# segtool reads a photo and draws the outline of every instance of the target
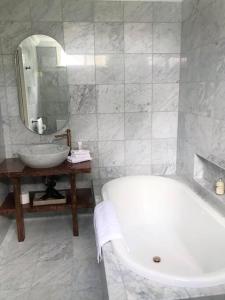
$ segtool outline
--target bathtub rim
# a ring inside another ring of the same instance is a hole
[[[188,288],[208,288],[217,286],[225,283],[225,268],[217,272],[212,272],[202,276],[193,277],[189,280],[188,277],[178,277],[171,275],[165,275],[165,273],[161,273],[156,271],[148,271],[137,263],[133,263],[125,254],[126,250],[121,240],[115,240],[111,242],[113,250],[120,260],[132,271],[142,277],[147,279],[152,280],[160,284],[164,284],[168,286]],[[223,215],[209,204],[205,200],[202,196],[198,194],[189,186],[176,178],[167,177],[163,176],[141,175],[135,176],[124,176],[119,178],[113,179],[109,181],[102,186],[101,192],[102,200],[107,201],[105,198],[108,189],[111,185],[121,181],[122,180],[132,178],[130,179],[141,178],[152,178],[156,179],[175,183],[186,190],[186,191],[194,200],[198,202],[205,211],[217,219],[221,226],[225,227],[225,216]],[[216,279],[212,280],[216,275]]]

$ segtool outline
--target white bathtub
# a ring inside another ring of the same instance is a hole
[[[124,264],[133,271],[146,278],[168,285],[187,287],[208,287],[225,283],[225,219],[189,188],[185,185],[175,180],[167,178],[155,176],[133,176],[131,177],[125,177],[113,180],[105,184],[102,189],[103,200],[109,200],[113,202],[118,219],[124,236],[124,240],[116,240],[112,241],[114,250]],[[161,256],[161,262],[157,263],[153,262],[153,256]]]

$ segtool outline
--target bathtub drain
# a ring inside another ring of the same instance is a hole
[[[160,263],[161,262],[161,258],[159,256],[155,256],[154,255],[153,260],[155,263]]]

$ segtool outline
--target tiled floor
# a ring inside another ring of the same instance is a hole
[[[96,249],[91,215],[80,215],[79,220],[80,233],[79,237],[72,237],[71,217],[66,216],[32,219],[26,220],[25,224],[26,228],[26,240],[22,243],[17,243],[16,227],[14,221],[11,226],[3,242],[0,246],[0,300],[57,300],[61,299],[66,300],[72,299],[77,300],[103,300],[102,277],[100,268],[96,261]]]

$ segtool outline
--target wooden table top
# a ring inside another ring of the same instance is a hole
[[[67,174],[86,173],[90,173],[91,171],[91,162],[89,161],[84,162],[76,164],[68,163],[70,162],[66,161],[60,165],[56,167],[50,168],[45,168],[41,169],[37,168],[31,168],[24,165],[20,159],[16,158],[12,158],[8,159],[5,159],[0,165],[0,177],[7,177],[11,178],[13,177],[40,176],[62,175]]]

